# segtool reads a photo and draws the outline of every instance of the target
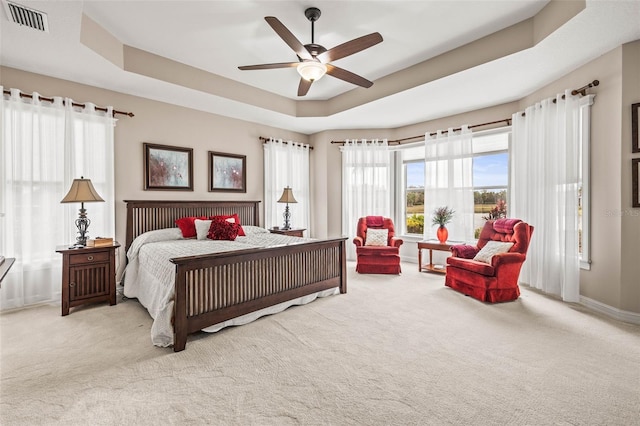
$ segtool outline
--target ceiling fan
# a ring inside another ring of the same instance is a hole
[[[312,7],[305,10],[305,15],[311,23],[311,43],[304,45],[275,17],[268,16],[264,19],[295,53],[298,57],[298,62],[265,64],[244,66],[239,66],[239,70],[259,70],[296,67],[301,77],[298,89],[298,96],[306,96],[313,82],[321,78],[325,73],[341,80],[367,88],[372,86],[373,82],[351,72],[330,64],[330,62],[349,56],[373,46],[383,41],[382,36],[377,32],[366,35],[344,43],[328,50],[324,47],[314,42],[314,23],[319,19],[321,12],[318,8]]]

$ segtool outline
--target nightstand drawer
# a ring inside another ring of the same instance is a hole
[[[69,261],[70,265],[74,265],[108,261],[110,255],[109,251],[104,251],[100,252],[84,253],[73,254],[69,256]]]

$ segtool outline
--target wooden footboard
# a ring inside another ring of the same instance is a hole
[[[347,293],[345,237],[266,248],[252,249],[206,255],[175,258],[171,260],[176,266],[174,316],[174,351],[184,351],[188,334],[236,317],[319,291],[338,287],[341,293]],[[126,200],[127,208],[126,251],[138,235],[152,230],[173,227],[176,219],[186,216],[204,216],[238,214],[243,225],[259,225],[258,201],[200,201]]]
[[[174,351],[184,351],[188,334],[218,323],[270,306],[323,290],[339,287],[341,293],[347,292],[345,238],[338,238],[270,248],[252,249],[225,253],[171,259],[176,266],[176,280],[174,314]]]

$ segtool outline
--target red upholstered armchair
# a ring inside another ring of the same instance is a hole
[[[360,273],[387,274],[397,274],[401,273],[399,247],[403,244],[403,240],[394,237],[394,225],[392,219],[379,216],[368,216],[359,219],[357,226],[357,235],[353,241],[356,246],[357,263],[356,267],[356,271]]]
[[[485,302],[503,302],[517,299],[519,295],[518,279],[522,265],[525,260],[534,227],[518,219],[499,219],[487,221],[482,229],[477,246],[463,245],[451,246],[452,256],[447,258],[445,285],[463,293]],[[512,243],[512,247],[506,244],[499,243]]]

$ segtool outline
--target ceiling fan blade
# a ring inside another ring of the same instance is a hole
[[[239,66],[238,68],[241,70],[252,70],[275,69],[282,68],[297,67],[301,62],[294,62],[292,63],[281,63],[261,64],[257,65]]]
[[[326,64],[327,70],[327,74],[342,80],[365,88],[370,88],[374,83],[358,75],[351,72],[338,67],[334,66],[330,64]]]
[[[267,22],[274,30],[285,42],[300,58],[309,60],[313,59],[311,55],[301,42],[275,17],[268,16],[264,18]]]
[[[375,32],[352,40],[337,46],[317,56],[317,57],[321,62],[326,63],[334,61],[359,52],[373,46],[383,41],[382,36],[377,32]]]
[[[300,80],[297,96],[305,96],[308,92],[313,82],[302,78]]]

